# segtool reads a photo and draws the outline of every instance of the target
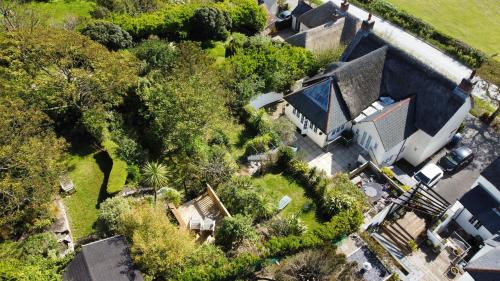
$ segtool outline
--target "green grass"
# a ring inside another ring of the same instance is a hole
[[[209,56],[214,58],[216,59],[215,64],[219,64],[225,61],[225,53],[226,49],[225,44],[224,42],[218,42],[220,41],[216,42],[215,42],[213,46],[210,48],[206,49],[207,52]]]
[[[495,59],[500,62],[500,16],[500,4],[498,0],[393,0],[385,0],[421,19],[433,26],[438,30],[462,41],[484,52],[489,55],[498,54]]]
[[[37,14],[41,16],[42,19],[46,19],[48,24],[60,24],[64,22],[68,17],[76,17],[91,18],[90,13],[93,9],[96,4],[90,1],[80,0],[53,0],[47,3],[39,2],[32,2],[26,5],[27,7],[32,9],[37,12]]]
[[[231,148],[230,152],[232,156],[235,160],[241,160],[245,152],[245,145],[246,141],[254,137],[244,125],[236,122],[227,122],[222,130],[226,133],[229,139],[230,146]]]
[[[71,152],[73,153],[68,156],[67,163],[70,176],[75,185],[76,192],[63,199],[69,215],[70,224],[74,239],[77,240],[86,236],[93,232],[93,224],[97,220],[99,204],[107,198],[107,194],[106,189],[111,168],[112,162],[108,155],[105,151],[93,151],[88,147]]]
[[[105,148],[112,160],[112,168],[110,172],[108,185],[107,188],[107,192],[112,195],[121,191],[126,182],[127,176],[127,163],[119,158],[116,153],[118,146],[116,143],[109,139],[108,139],[103,142],[103,147]]]
[[[288,206],[279,213],[285,216],[299,213],[299,216],[307,227],[309,229],[313,229],[320,225],[316,217],[316,206],[312,199],[311,199],[305,194],[305,190],[295,181],[286,177],[282,174],[267,173],[264,176],[252,178],[255,185],[262,187],[267,197],[271,199],[271,202],[275,202],[277,207],[278,202],[283,196],[288,195],[292,200]],[[303,207],[308,204],[310,207],[307,211],[303,211]]]

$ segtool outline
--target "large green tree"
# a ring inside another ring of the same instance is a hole
[[[46,115],[39,111],[29,107],[21,100],[0,98],[0,158],[0,216],[0,238],[19,235],[24,231],[45,225],[43,222],[48,218],[48,208],[58,188],[58,177],[62,170],[61,161],[63,151],[65,147],[65,142],[56,136],[52,129],[52,122]]]
[[[126,53],[108,51],[105,47],[78,33],[65,30],[41,28],[32,31],[23,29],[12,32],[0,34],[0,91],[9,95],[20,97],[30,105],[44,111],[56,121],[58,125],[64,125],[71,128],[81,128],[89,132],[98,139],[102,138],[103,129],[106,128],[111,109],[120,104],[130,87],[136,84],[137,63],[134,57]]]

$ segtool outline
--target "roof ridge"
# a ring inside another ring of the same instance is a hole
[[[386,111],[384,111],[378,116],[377,116],[372,120],[371,120],[372,122],[377,121],[385,117],[390,113],[398,109],[406,103],[409,103],[411,99],[410,97],[407,98],[394,103],[395,104]]]

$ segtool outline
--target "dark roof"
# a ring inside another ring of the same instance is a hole
[[[347,63],[340,64],[329,72],[316,76],[304,82],[305,87],[285,97],[288,102],[297,109],[322,131],[327,133],[359,115],[365,108],[378,99],[379,95],[378,91],[374,90],[374,85],[380,84],[383,64],[386,48],[382,48],[378,50],[360,58]]]
[[[500,207],[500,203],[490,194],[486,190],[480,186],[476,186],[463,195],[459,200],[462,205],[475,217],[479,220],[480,223],[492,233],[500,232],[500,215],[493,209]]]
[[[500,157],[497,157],[486,169],[481,172],[481,175],[486,179],[498,189],[500,190]]]
[[[321,25],[333,20],[333,15],[337,12],[337,8],[330,0],[317,7],[306,12],[301,15],[298,19],[301,23],[310,28],[313,28]]]
[[[298,17],[304,13],[312,9],[314,9],[308,4],[304,2],[306,1],[303,1],[299,0],[297,5],[291,13],[293,16]]]
[[[373,122],[380,138],[385,151],[387,151],[411,135],[417,130],[414,125],[414,104],[415,104],[411,98],[407,98],[407,99],[394,103],[386,107],[382,110],[374,114],[369,116],[360,122]]]
[[[78,253],[68,266],[63,275],[63,280],[68,281],[144,281],[140,271],[134,269],[125,239],[120,236],[116,236],[84,245],[80,253]]]
[[[433,137],[449,120],[464,103],[466,99],[465,94],[456,89],[457,84],[419,61],[410,55],[391,45],[376,35],[370,32],[366,32],[361,30],[357,34],[342,56],[341,60],[347,62],[355,60],[374,51],[384,47],[388,48],[385,58],[382,74],[382,80],[380,85],[369,85],[379,92],[381,96],[388,96],[396,100],[401,100],[410,97],[415,96],[415,126]]]

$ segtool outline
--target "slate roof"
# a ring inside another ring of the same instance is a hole
[[[299,0],[297,5],[291,13],[293,16],[298,17],[304,13],[308,11],[313,9],[310,5],[305,2],[306,1]]]
[[[382,82],[378,85],[373,84],[369,87],[376,87],[381,96],[388,96],[396,100],[401,100],[412,96],[416,96],[415,113],[415,126],[433,137],[449,120],[464,103],[466,99],[465,94],[456,89],[457,84],[419,61],[410,55],[391,45],[376,35],[370,32],[366,32],[361,30],[357,34],[342,56],[341,60],[347,62],[355,60],[381,48],[388,48],[383,66],[382,77]],[[373,73],[373,75],[379,75],[379,73]]]
[[[319,6],[304,13],[298,18],[300,22],[309,28],[313,28],[321,25],[333,20],[333,14],[337,11],[337,7],[330,1],[328,1]]]
[[[63,280],[68,281],[144,281],[140,271],[133,268],[126,241],[121,235],[109,238],[90,243],[82,246],[81,252],[76,255],[66,269],[63,275]]]
[[[469,273],[475,280],[482,281],[495,281],[500,279],[500,248],[494,248],[482,256],[467,264],[466,268]]]
[[[497,157],[486,169],[481,172],[481,175],[491,183],[498,189],[500,190],[500,157]]]
[[[484,189],[480,186],[476,186],[463,195],[459,200],[462,205],[474,216],[478,219],[480,223],[492,233],[500,232],[500,215],[496,213],[493,209],[500,206],[499,202]]]
[[[387,151],[413,134],[417,130],[414,125],[414,99],[408,98],[401,101],[393,103],[382,110],[362,120],[361,122],[373,122],[380,138],[385,151]]]

